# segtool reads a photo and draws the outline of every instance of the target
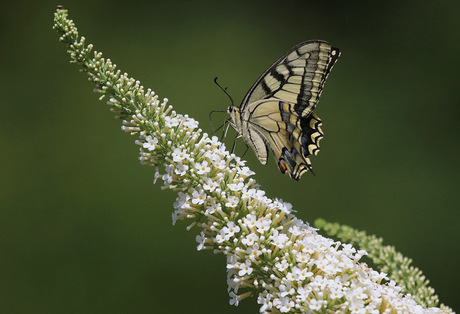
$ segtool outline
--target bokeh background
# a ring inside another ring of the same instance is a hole
[[[59,3],[68,9],[81,34],[121,68],[163,97],[167,97],[178,112],[188,114],[198,120],[205,131],[211,132],[208,115],[211,110],[225,110],[230,102],[212,81],[217,75],[238,104],[255,79],[276,59],[297,43],[310,39],[323,39],[340,48],[342,55],[328,79],[317,113],[323,120],[325,134],[320,155],[312,160],[317,177],[307,174],[298,183],[280,174],[272,160],[268,166],[261,166],[251,151],[245,157],[267,195],[291,202],[301,218],[310,222],[320,217],[376,234],[414,260],[413,264],[421,268],[445,304],[460,310],[459,289],[460,272],[459,155],[460,105],[459,88],[460,22],[458,1],[154,1],[0,1],[0,179],[0,313],[162,313],[257,313],[256,299],[247,299],[236,308],[228,305],[224,256],[196,251],[195,230],[185,231],[186,221],[172,227],[171,215],[175,194],[152,184],[154,170],[138,164],[135,139],[119,131],[121,125],[92,91],[93,86],[70,60],[52,27],[54,9]],[[219,124],[227,117],[216,113],[214,123]]]

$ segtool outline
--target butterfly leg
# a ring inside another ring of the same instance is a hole
[[[235,152],[236,146],[236,145],[238,138],[242,137],[239,134],[235,136],[232,147],[231,153],[233,154]],[[247,148],[249,147],[246,144]],[[246,150],[247,152],[247,149]]]
[[[230,122],[228,118],[224,123],[223,126],[221,126],[218,130],[221,128],[223,128],[223,133],[221,138],[220,141],[223,142],[226,138],[228,131],[228,130],[230,126]]]
[[[209,113],[209,119],[212,130],[212,133],[214,137],[216,134],[228,121],[224,122],[224,124],[219,127],[220,128],[215,129],[212,121],[212,117],[211,117],[213,113],[219,112],[223,112],[227,113],[227,110],[222,111],[220,110],[214,110]]]
[[[248,151],[249,149],[249,147],[246,143],[246,149],[244,153],[242,154],[241,158],[243,158]]]
[[[225,123],[221,125],[221,126],[214,130],[214,129],[212,126],[213,132],[213,136],[216,136],[216,133],[225,126],[226,123],[224,122]]]
[[[209,119],[213,134],[214,137],[216,133],[216,130],[215,130],[213,125],[211,116],[213,112],[212,110],[209,114]]]

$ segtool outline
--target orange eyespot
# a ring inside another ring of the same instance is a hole
[[[284,159],[280,159],[278,163],[278,167],[281,173],[285,174],[285,173],[288,168],[287,164]]]

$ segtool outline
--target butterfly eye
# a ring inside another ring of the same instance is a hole
[[[227,110],[228,113],[231,114],[233,112],[234,108],[233,106],[229,106]]]

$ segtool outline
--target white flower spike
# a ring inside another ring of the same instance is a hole
[[[123,131],[136,136],[140,151],[140,160],[142,164],[156,167],[154,181],[163,180],[163,189],[170,189],[178,193],[172,216],[174,225],[178,220],[190,219],[191,223],[189,227],[196,226],[199,234],[196,238],[198,250],[210,249],[227,257],[227,266],[230,303],[236,306],[246,297],[255,296],[262,312],[304,312],[401,313],[439,313],[440,308],[424,308],[415,302],[411,295],[403,295],[400,287],[392,282],[381,284],[386,275],[373,270],[359,260],[366,252],[356,250],[350,245],[337,242],[319,235],[316,230],[294,216],[291,205],[280,200],[268,198],[251,177],[253,173],[240,158],[228,153],[223,145],[214,137],[210,138],[198,128],[198,122],[186,115],[177,114],[165,99],[161,102],[151,89],[145,91],[140,83],[119,70],[109,59],[105,59],[80,37],[74,23],[67,18],[67,11],[61,8],[55,14],[55,28],[61,35],[60,40],[67,44],[72,61],[81,65],[90,78],[96,85],[96,91],[108,99],[108,104],[117,117],[123,119]]]

